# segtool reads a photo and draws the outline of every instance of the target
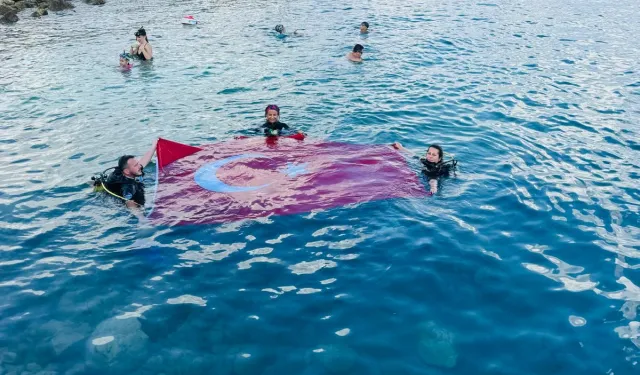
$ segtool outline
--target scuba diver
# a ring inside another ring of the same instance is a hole
[[[280,108],[274,104],[270,104],[265,109],[265,123],[257,131],[262,132],[268,137],[274,136],[289,135],[302,134],[302,132],[292,130],[287,124],[280,122]]]
[[[103,190],[111,195],[124,201],[125,205],[137,215],[142,212],[140,209],[144,207],[145,202],[143,177],[144,175],[144,168],[151,160],[156,151],[157,143],[156,139],[151,149],[146,152],[139,160],[132,155],[124,155],[119,158],[117,166],[108,169],[97,176],[92,177],[96,190]],[[109,176],[105,173],[113,169]]]
[[[430,189],[430,195],[437,193],[438,187],[438,179],[441,177],[448,176],[451,171],[454,171],[457,165],[457,160],[452,158],[443,162],[444,153],[442,147],[436,144],[432,144],[428,148],[424,158],[419,158],[422,168],[423,174],[428,178]],[[399,142],[394,142],[392,145],[395,149],[412,153],[401,145]]]
[[[280,110],[278,106],[274,104],[267,106],[265,110],[265,123],[260,127],[264,129],[264,134],[267,136],[277,136],[282,134],[284,130],[288,130],[290,129],[288,125],[279,121],[280,115]]]

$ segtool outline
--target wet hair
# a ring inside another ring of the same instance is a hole
[[[118,169],[120,169],[120,171],[124,171],[124,169],[126,169],[128,165],[128,161],[135,157],[132,155],[124,155],[120,157],[118,161]]]
[[[427,152],[429,148],[433,148],[437,150],[439,155],[439,162],[441,162],[443,158],[443,151],[442,147],[436,144],[433,144],[429,146],[427,150]]]
[[[147,38],[145,29],[141,26],[138,30],[134,35],[137,37],[142,36],[144,36],[146,41],[148,42],[148,38]]]
[[[369,23],[365,21],[366,22],[362,22],[361,25],[361,26],[365,26],[368,30],[369,26]]]
[[[352,51],[355,53],[359,52],[362,53],[364,49],[364,48],[361,44],[357,44],[354,46]]]
[[[279,116],[280,114],[280,110],[278,106],[274,104],[271,104],[267,106],[265,110],[265,115],[266,117],[269,110],[275,110]]]
[[[279,24],[275,26],[275,31],[281,34],[284,32],[284,26],[281,24]]]

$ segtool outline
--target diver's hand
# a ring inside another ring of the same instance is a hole
[[[431,195],[436,194],[438,190],[437,185],[437,180],[435,179],[431,179],[430,181],[429,179],[430,191]]]

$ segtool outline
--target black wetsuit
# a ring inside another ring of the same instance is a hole
[[[142,206],[145,204],[144,184],[141,180],[141,177],[135,178],[131,178],[124,176],[119,168],[116,168],[108,177],[105,186],[107,189],[115,194],[120,196],[126,200],[132,200],[136,203]]]
[[[262,125],[261,129],[264,129],[264,134],[268,136],[277,136],[282,135],[283,131],[283,130],[287,130],[290,128],[287,124],[277,121],[274,123],[266,122]]]
[[[455,160],[444,162],[432,163],[423,158],[420,158],[420,162],[422,163],[422,171],[427,177],[432,178],[437,178],[441,176],[445,176],[449,174],[452,169],[454,169],[457,163]]]

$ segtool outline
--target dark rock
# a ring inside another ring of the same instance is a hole
[[[33,12],[32,16],[35,17],[40,17],[48,14],[48,12],[46,8],[39,8],[34,12]]]
[[[90,5],[103,5],[107,2],[104,0],[85,0],[86,3]]]
[[[0,23],[10,24],[13,23],[17,22],[19,19],[15,11],[10,11],[6,13],[0,18]]]
[[[55,11],[59,11],[74,8],[74,5],[69,2],[70,1],[64,0],[49,0],[49,10]]]
[[[13,6],[17,12],[19,12],[25,9],[25,7],[24,2],[20,1],[21,2],[15,2]]]
[[[26,0],[21,3],[24,5],[24,8],[35,8],[37,6],[37,2],[34,0]]]
[[[15,1],[13,0],[2,0],[2,3],[8,6],[13,7],[15,5]]]
[[[0,3],[0,15],[4,15],[11,12],[15,12],[16,11],[13,7],[3,3]]]

